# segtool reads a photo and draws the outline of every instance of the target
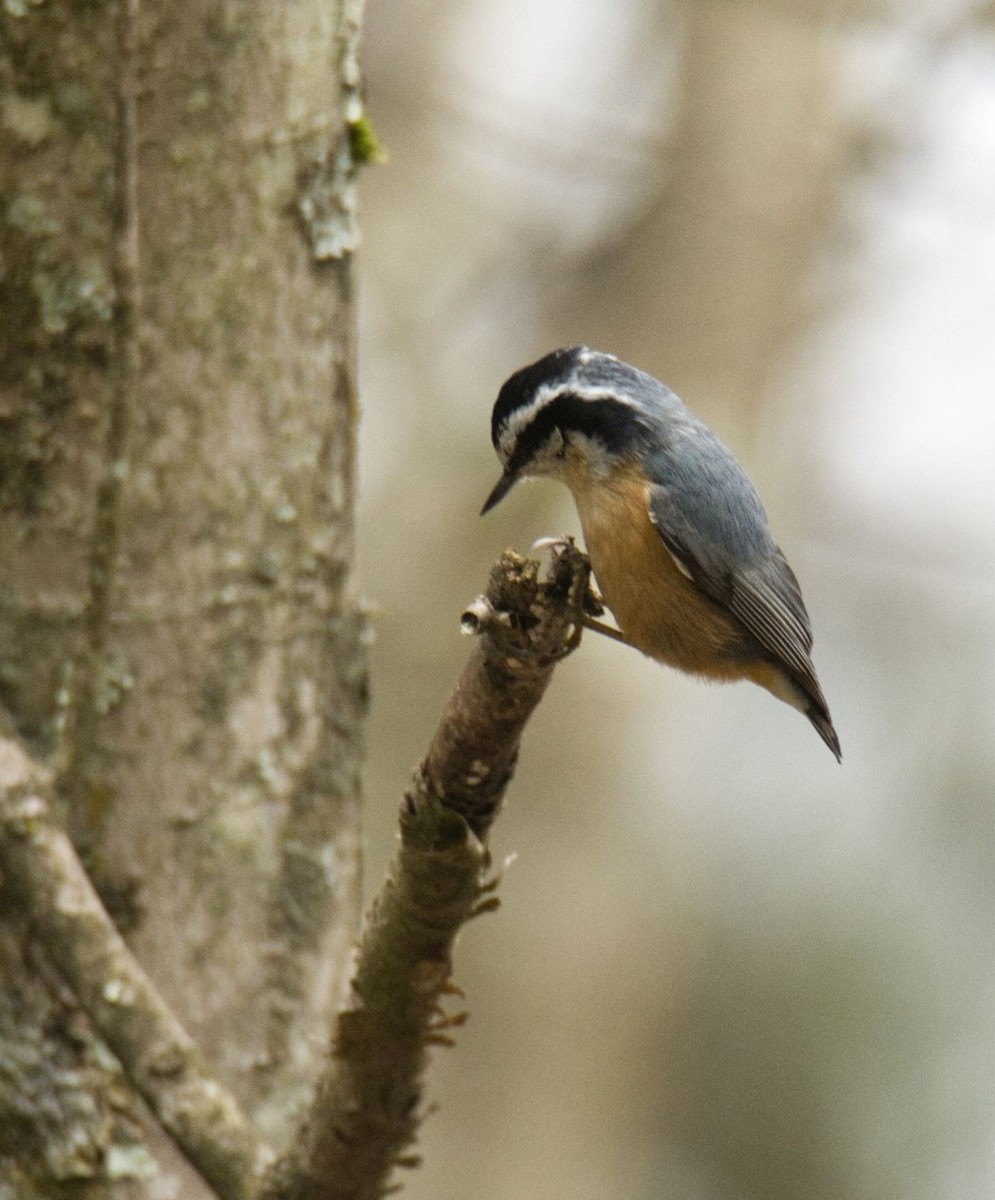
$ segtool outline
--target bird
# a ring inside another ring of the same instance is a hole
[[[749,680],[804,714],[839,762],[841,745],[813,665],[811,624],[795,574],[774,539],[759,495],[730,450],[659,380],[611,355],[580,346],[556,350],[512,374],[501,388],[492,412],[491,439],[504,471],[481,509],[481,516],[494,508],[520,479],[547,477],[565,484],[573,494],[591,566],[604,601],[615,619],[621,639],[652,659],[689,674],[720,681]]]

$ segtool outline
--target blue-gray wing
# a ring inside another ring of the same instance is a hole
[[[706,595],[732,614],[774,660],[780,662],[813,699],[825,706],[810,656],[812,637],[810,623],[795,576],[771,536],[766,515],[756,491],[728,449],[704,428],[696,425],[656,457],[648,502],[650,518],[681,571]]]

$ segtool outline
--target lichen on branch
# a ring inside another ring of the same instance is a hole
[[[487,591],[464,612],[463,627],[479,636],[474,651],[446,706],[424,762],[416,772],[400,810],[400,843],[384,884],[369,913],[359,945],[349,1004],[337,1017],[331,1057],[308,1122],[292,1155],[280,1163],[265,1194],[269,1200],[375,1200],[382,1195],[393,1168],[418,1163],[410,1152],[422,1114],[425,1070],[431,1046],[451,1044],[451,1032],[466,1015],[444,1009],[445,999],[462,995],[452,982],[452,954],[457,934],[469,919],[495,907],[495,883],[485,839],[512,776],[524,727],[545,691],[557,663],[577,645],[589,579],[588,560],[567,541],[556,546],[548,577],[541,579],[539,563],[507,551],[493,569]]]

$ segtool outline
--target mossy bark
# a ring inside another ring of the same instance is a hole
[[[57,772],[69,828],[103,897],[165,998],[264,1132],[279,1145],[320,1060],[314,1048],[342,991],[359,902],[358,780],[366,690],[365,624],[350,595],[356,411],[352,335],[350,103],[355,94],[354,3],[231,6],[215,0],[120,5],[7,1],[0,9],[0,661],[0,695],[12,730]],[[315,191],[327,198],[322,220],[345,231],[326,258],[313,230]]]

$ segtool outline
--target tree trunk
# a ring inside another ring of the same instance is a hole
[[[107,905],[167,1000],[265,1134],[280,1146],[322,1059],[315,1047],[342,992],[359,905],[358,779],[366,682],[363,620],[348,592],[353,540],[355,403],[352,335],[350,102],[355,97],[357,4],[230,5],[211,0],[62,6],[29,0],[0,9],[0,642],[0,694],[13,732],[56,769],[68,826]],[[0,1036],[20,1033],[44,1055],[81,1054],[79,1034],[31,1033],[43,1013],[25,997],[39,986],[38,949],[11,919],[3,928]],[[0,1182],[37,1169],[37,1154],[20,1138],[0,1140]],[[50,971],[44,1005],[80,1020]],[[107,1161],[95,1150],[76,1177],[100,1179]]]

